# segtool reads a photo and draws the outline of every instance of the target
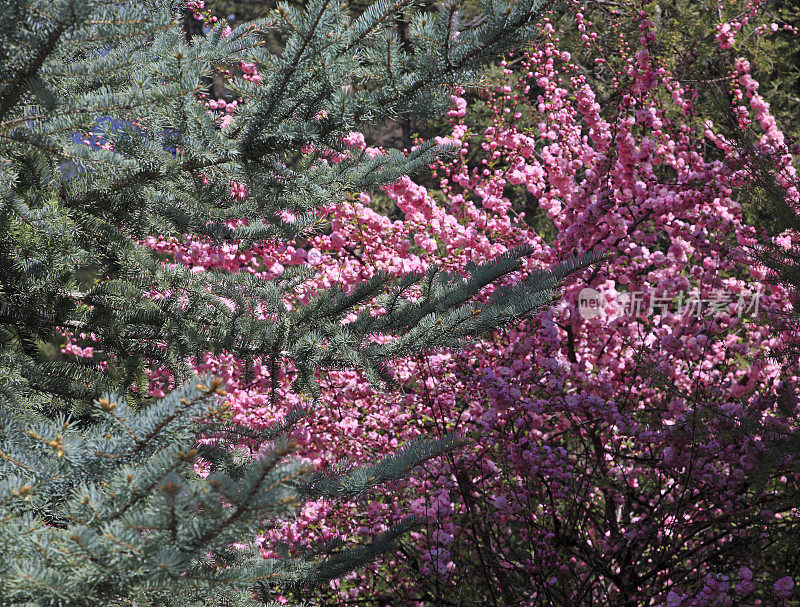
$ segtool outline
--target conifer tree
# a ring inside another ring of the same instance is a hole
[[[435,269],[397,281],[381,272],[350,291],[334,288],[303,303],[292,297],[313,270],[291,267],[269,282],[244,272],[195,274],[162,259],[140,243],[152,234],[183,235],[246,246],[265,239],[295,239],[326,226],[318,208],[345,193],[374,189],[428,164],[447,147],[425,144],[406,156],[395,149],[377,157],[348,151],[341,138],[360,125],[395,118],[432,115],[447,108],[449,86],[477,81],[483,63],[530,38],[545,1],[483,2],[486,18],[478,28],[457,34],[459,2],[443,3],[436,15],[421,14],[411,20],[405,49],[390,26],[398,12],[414,8],[414,0],[378,0],[354,20],[347,16],[347,3],[314,0],[302,12],[283,4],[266,18],[230,30],[221,22],[207,35],[186,39],[180,23],[186,6],[174,0],[9,0],[0,9],[0,389],[0,604],[52,605],[268,604],[273,587],[324,582],[372,560],[414,522],[397,525],[365,545],[311,549],[298,557],[264,560],[256,550],[233,547],[254,537],[256,529],[313,497],[350,497],[407,474],[412,467],[456,447],[462,439],[455,435],[417,442],[361,469],[342,464],[324,473],[311,473],[292,453],[286,431],[312,409],[300,407],[268,431],[250,431],[229,423],[219,379],[192,377],[188,362],[207,352],[227,352],[247,362],[258,355],[296,372],[295,389],[317,395],[316,373],[327,368],[359,368],[376,384],[391,384],[390,361],[415,353],[462,344],[546,305],[562,278],[600,258],[588,257],[506,283],[478,306],[474,299],[486,286],[517,273],[528,250],[518,250],[457,277]],[[235,119],[219,123],[202,102],[203,89],[227,66],[246,66],[224,84],[242,102]],[[45,355],[63,330],[87,332],[104,351],[101,359],[69,361]],[[164,366],[180,387],[158,401],[147,397],[148,369]],[[278,53],[264,48],[264,34],[277,32],[285,43]],[[242,201],[229,195],[232,182],[246,183],[250,194]],[[228,445],[250,444],[257,456],[243,457]],[[80,133],[96,132],[101,145],[87,145]],[[343,155],[338,164],[319,162],[325,152]],[[211,468],[207,477],[193,471],[200,458]],[[298,161],[297,151],[313,144],[316,153]],[[374,317],[366,304],[382,305],[386,313]]]

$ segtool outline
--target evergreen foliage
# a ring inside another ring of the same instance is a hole
[[[324,484],[297,459],[288,459],[293,443],[277,436],[253,460],[237,461],[230,450],[214,449],[214,443],[230,441],[232,431],[253,438],[219,420],[226,406],[214,402],[221,392],[218,379],[207,384],[185,385],[143,413],[136,413],[114,393],[98,400],[97,413],[102,418],[87,431],[64,418],[33,421],[6,408],[2,412],[2,507],[2,604],[69,605],[108,604],[135,591],[153,601],[153,596],[179,596],[178,604],[189,604],[187,596],[203,602],[231,587],[258,589],[265,581],[286,585],[326,580],[370,561],[414,521],[408,520],[367,545],[344,550],[328,562],[318,563],[311,552],[298,559],[263,559],[258,550],[236,548],[235,542],[248,537],[270,514],[286,512],[296,501],[326,495],[359,494],[372,487],[405,474],[410,467],[453,448],[459,440],[454,437],[412,445],[364,470],[341,470],[339,475],[325,475]],[[217,462],[217,470],[204,477],[193,472],[192,466],[199,458]],[[196,445],[196,426],[203,426],[204,442]],[[274,431],[257,438],[269,439]]]
[[[274,585],[315,584],[369,562],[414,522],[403,522],[365,545],[346,548],[325,546],[297,557],[263,560],[258,552],[231,546],[253,537],[259,525],[291,512],[305,498],[355,495],[407,474],[412,467],[458,446],[460,436],[411,443],[394,455],[357,470],[343,464],[324,474],[309,475],[283,434],[311,409],[300,408],[266,432],[245,431],[226,420],[219,380],[192,380],[187,361],[209,352],[227,352],[247,361],[259,355],[297,372],[296,389],[317,393],[315,373],[324,368],[360,368],[376,383],[392,381],[388,365],[395,358],[442,347],[453,347],[546,305],[561,278],[600,259],[591,256],[503,286],[481,309],[470,303],[483,288],[519,270],[527,249],[470,269],[465,278],[434,270],[396,283],[380,273],[350,292],[334,288],[304,304],[294,295],[312,271],[291,268],[271,282],[240,272],[196,274],[166,262],[140,243],[148,235],[184,235],[245,246],[266,238],[293,239],[325,227],[318,208],[346,193],[374,189],[428,164],[447,147],[425,144],[407,156],[393,150],[378,158],[347,151],[340,138],[363,123],[439,112],[447,106],[449,86],[476,80],[482,66],[506,48],[519,46],[534,34],[534,20],[546,1],[483,2],[486,20],[458,37],[458,2],[444,3],[435,15],[419,15],[410,21],[410,50],[403,48],[387,25],[400,11],[414,8],[414,0],[379,0],[353,20],[347,16],[347,4],[315,0],[302,11],[283,4],[267,17],[227,32],[221,22],[208,36],[186,40],[180,21],[186,7],[177,1],[15,0],[0,5],[0,299],[0,605],[266,604]],[[225,84],[243,103],[234,121],[220,128],[198,100],[211,75],[243,61],[252,62],[264,76],[263,85],[236,76]],[[104,354],[90,362],[46,356],[62,330],[89,332]],[[181,387],[159,401],[148,398],[148,369],[164,365]],[[263,48],[263,33],[276,32],[287,42],[276,52]],[[245,182],[251,192],[244,201],[228,195],[231,181]],[[88,145],[75,133],[101,132],[103,146]],[[345,155],[339,164],[317,163],[323,150]],[[318,155],[297,162],[297,150],[313,143]],[[251,445],[256,457],[243,457],[227,445]],[[374,318],[364,307],[373,302],[384,306],[386,314]],[[206,478],[193,471],[200,457],[211,470]],[[391,337],[380,344],[371,339],[379,332]],[[355,322],[341,322],[355,310]]]

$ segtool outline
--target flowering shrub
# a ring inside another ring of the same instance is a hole
[[[797,437],[797,410],[780,399],[797,371],[768,359],[787,339],[762,321],[767,310],[789,311],[787,288],[770,283],[767,269],[750,263],[745,251],[765,236],[743,222],[736,192],[751,185],[745,155],[729,134],[698,114],[697,92],[676,80],[657,56],[653,21],[629,2],[617,19],[636,19],[640,38],[606,49],[581,9],[574,12],[575,27],[602,67],[611,53],[626,67],[613,73],[613,95],[604,102],[545,21],[542,39],[528,52],[501,64],[504,73],[487,100],[493,124],[482,133],[465,124],[467,103],[460,89],[451,97],[450,134],[437,140],[458,147],[457,158],[432,167],[442,192],[434,193],[405,176],[379,193],[363,193],[319,209],[330,221],[330,231],[296,243],[264,242],[246,250],[192,238],[150,238],[148,245],[196,271],[247,271],[270,279],[294,264],[314,267],[317,275],[297,289],[292,305],[336,284],[351,287],[382,269],[399,276],[438,264],[455,273],[523,244],[536,248],[526,269],[547,267],[578,252],[609,251],[612,260],[569,288],[551,310],[458,353],[442,352],[396,363],[392,370],[401,390],[379,393],[356,371],[333,371],[320,378],[323,393],[313,416],[293,431],[303,456],[319,468],[345,457],[360,462],[391,451],[421,433],[461,429],[474,439],[470,447],[370,501],[333,505],[321,501],[307,505],[298,518],[257,538],[265,558],[275,558],[274,544],[372,535],[411,510],[427,522],[390,559],[321,590],[326,604],[357,602],[378,605],[485,604],[505,605],[578,604],[695,606],[778,604],[791,598],[798,566],[770,547],[797,524],[798,455],[777,452],[775,435]],[[269,424],[304,399],[290,390],[293,372],[256,358],[251,368],[225,354],[208,355],[194,367],[221,376],[230,395],[232,420],[252,427]],[[757,151],[775,167],[774,175],[790,202],[800,203],[793,158],[744,57],[735,57],[728,78],[738,127],[758,129]],[[778,27],[757,23],[762,2],[753,2],[743,16],[714,25],[720,53],[735,51],[737,38],[749,32],[767,36]],[[341,150],[304,149],[307,162],[338,163],[348,154],[382,154],[358,132],[343,138]],[[236,102],[202,101],[225,129],[235,118]],[[162,369],[152,369],[151,394],[161,396],[171,385]],[[400,216],[394,220],[377,211],[376,198],[389,198]],[[242,64],[242,77],[256,84],[262,80],[254,65]],[[232,182],[230,198],[245,200],[247,184]],[[533,226],[550,221],[556,237],[546,238]],[[786,248],[797,241],[787,232],[774,240]],[[91,357],[91,348],[68,346],[64,351]],[[522,211],[516,197],[536,203]],[[465,159],[479,149],[476,167]]]
[[[616,111],[603,113],[590,86],[546,28],[546,37],[495,90],[491,102],[496,121],[479,143],[489,156],[472,169],[458,162],[442,168],[441,184],[454,214],[461,213],[496,241],[536,243],[545,262],[576,250],[611,249],[615,257],[589,281],[602,305],[594,318],[580,314],[578,284],[553,311],[472,351],[454,357],[447,370],[416,368],[407,376],[436,379],[422,391],[439,427],[453,422],[478,429],[480,438],[471,454],[436,470],[419,489],[447,494],[449,505],[434,501],[429,508],[441,519],[420,541],[429,548],[420,571],[441,574],[434,582],[409,575],[422,605],[429,596],[457,596],[470,588],[473,599],[499,604],[548,604],[577,603],[698,605],[772,601],[790,596],[792,578],[769,566],[752,546],[769,545],[791,526],[796,504],[786,499],[798,482],[793,455],[771,453],[766,435],[743,430],[757,423],[792,434],[798,420],[778,414],[767,395],[792,376],[775,364],[745,362],[780,345],[780,336],[741,312],[742,302],[757,299],[763,309],[786,310],[786,294],[779,286],[767,287],[764,268],[748,267],[736,246],[753,245],[757,232],[744,224],[733,193],[747,183],[747,171],[735,170],[737,150],[709,123],[698,133],[692,93],[674,81],[651,54],[652,23],[641,14],[642,41],[628,53],[628,70],[617,78],[620,101]],[[743,58],[736,59],[730,81],[743,126],[752,119],[762,131],[758,148],[770,157],[789,200],[799,201],[792,159]],[[502,195],[508,185],[523,185],[555,224],[558,236],[547,245],[513,218],[512,200]],[[702,154],[703,138],[722,149],[728,161],[710,160]],[[774,465],[768,481],[752,483],[765,460]],[[451,141],[466,143],[468,128],[456,123]],[[761,576],[736,575],[748,567],[760,567]],[[526,132],[516,126],[523,117],[533,127]],[[637,294],[644,294],[644,308],[636,308]],[[590,28],[578,12],[577,27]],[[682,314],[671,311],[684,297]],[[649,368],[664,376],[659,383]]]

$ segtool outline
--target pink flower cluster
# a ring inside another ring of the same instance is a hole
[[[716,24],[715,28],[717,33],[715,37],[720,49],[726,50],[731,48],[735,45],[736,37],[742,30],[746,26],[753,23],[768,4],[767,0],[753,0],[747,4],[746,10],[732,19]],[[752,30],[753,35],[763,35],[769,33],[774,33],[782,29],[793,33],[797,33],[795,28],[790,24],[783,24],[773,23],[761,23]],[[721,0],[717,0],[718,4],[721,4]]]
[[[199,21],[202,21],[205,27],[212,28],[218,21],[218,17],[212,13],[212,11],[206,8],[204,0],[186,0],[185,4],[186,8],[192,12],[193,18]],[[230,29],[226,25],[226,29],[230,34]]]
[[[66,331],[62,331],[61,336],[65,341],[60,350],[61,353],[81,358],[88,358],[90,359],[95,357],[95,344],[99,341],[97,337],[94,333],[87,334],[83,332],[76,334]],[[87,343],[92,344],[81,347],[78,343]]]
[[[244,61],[239,61],[239,67],[242,71],[243,77],[246,81],[247,80],[256,84],[261,84],[263,81],[263,75],[258,74],[256,64]]]

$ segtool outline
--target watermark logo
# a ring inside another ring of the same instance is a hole
[[[578,301],[579,313],[583,319],[592,319],[605,314],[606,301],[604,296],[598,291],[590,287],[585,287],[580,291]]]
[[[676,295],[667,295],[636,291],[618,293],[614,302],[610,306],[602,293],[591,287],[584,287],[578,294],[578,312],[583,319],[604,318],[613,319],[623,316],[638,317],[642,315],[651,316],[655,314],[663,316],[668,313],[679,316],[693,316],[698,319],[703,316],[717,316],[734,314],[741,319],[744,315],[757,316],[762,295],[760,284],[754,292],[734,294],[723,290],[715,290],[703,298],[696,289],[690,292],[681,291]]]

